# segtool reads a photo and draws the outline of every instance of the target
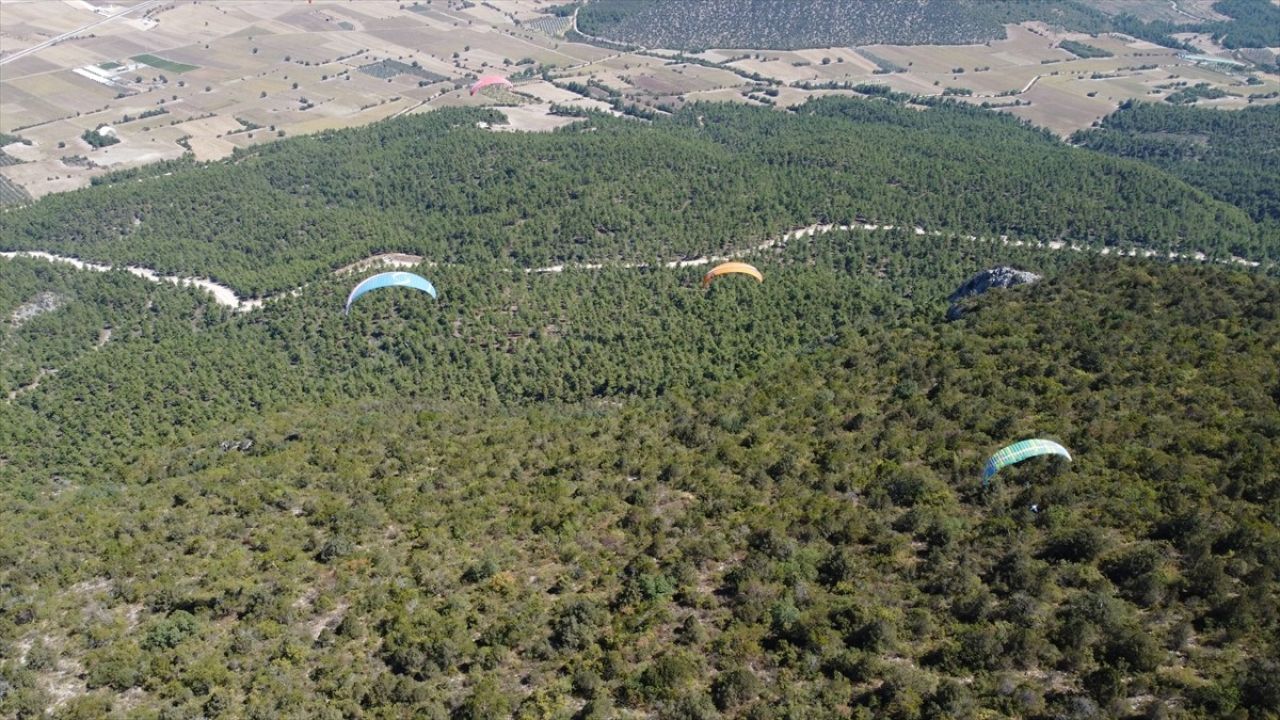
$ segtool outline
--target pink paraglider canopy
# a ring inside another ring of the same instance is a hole
[[[512,83],[504,77],[496,75],[488,75],[480,77],[470,88],[470,95],[474,95],[480,90],[488,86],[497,84],[504,85],[508,87],[514,87]]]

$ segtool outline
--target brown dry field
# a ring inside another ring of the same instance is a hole
[[[1090,124],[1114,110],[1117,103],[1100,95],[1090,98],[1071,86],[1072,80],[1052,77],[1043,79],[1030,90],[1019,97],[1025,101],[1030,101],[1032,105],[1012,109],[1008,111],[1062,135],[1067,135]]]
[[[69,3],[5,3],[3,7],[4,21],[0,29],[0,54],[6,54],[30,47],[50,38],[103,18],[86,8],[78,8]],[[134,4],[126,0],[118,4],[123,6]]]
[[[110,103],[115,93],[106,87],[68,71],[60,71],[16,79],[6,83],[5,93],[32,110],[17,117],[4,117],[6,123],[13,122],[14,126],[39,123],[92,111]],[[37,105],[41,107],[41,112],[34,109]]]
[[[678,95],[691,92],[703,92],[717,89],[742,87],[742,79],[732,72],[695,65],[672,65],[644,68],[632,71],[624,71],[619,75],[632,86],[652,95]]]
[[[717,89],[693,93],[689,93],[684,96],[685,100],[689,102],[731,102],[752,105],[758,105],[762,104],[743,95],[742,91],[738,89]],[[780,94],[778,100],[781,101],[785,88]]]
[[[101,172],[78,168],[68,167],[57,161],[40,165],[29,163],[0,168],[0,173],[22,187],[35,199],[51,193],[72,191],[88,185],[92,176]]]
[[[562,4],[559,0],[541,0],[537,2],[530,2],[503,0],[489,0],[490,4],[495,6],[512,18],[525,22],[545,17],[547,7]]]
[[[753,57],[731,63],[731,66],[746,72],[776,79],[786,84],[805,81],[814,79],[816,74],[811,63],[793,52],[772,51],[763,54],[764,58],[758,60]],[[867,68],[866,72],[869,76],[872,68]],[[797,62],[807,63],[798,67]]]
[[[477,3],[463,11],[464,14],[478,22],[487,24],[504,25],[510,22],[510,17],[503,13],[492,9],[481,3]]]
[[[552,103],[567,103],[581,98],[581,96],[573,92],[544,81],[538,81],[520,85],[520,92],[530,95],[539,100]]]
[[[500,132],[548,132],[557,128],[576,122],[575,118],[554,115],[550,114],[550,103],[515,107],[506,107],[499,109],[507,117],[507,123],[503,125],[493,125],[489,129]]]
[[[644,67],[654,68],[664,66],[669,60],[647,56],[631,54],[621,54],[605,57],[586,65],[569,68],[565,74],[576,74],[585,75],[595,72],[629,72]]]
[[[194,136],[188,140],[196,159],[202,161],[209,161],[221,159],[230,155],[236,147],[231,143],[223,139],[207,136]]]
[[[950,86],[973,90],[972,102],[1008,103],[1018,98],[1031,104],[1008,110],[1064,135],[1089,124],[1132,96],[1156,99],[1168,92],[1154,86],[1174,81],[1209,82],[1235,93],[1266,92],[1280,87],[1280,78],[1266,75],[1264,86],[1241,88],[1240,78],[1186,64],[1171,51],[1125,37],[1062,35],[1036,23],[1010,27],[1008,39],[974,46],[872,46],[870,52],[909,69],[905,73],[875,74],[875,64],[851,48],[774,51],[714,49],[699,54],[704,61],[733,63],[718,69],[678,62],[673,51],[627,53],[558,39],[513,23],[537,20],[558,0],[490,0],[463,10],[449,9],[447,0],[419,0],[418,12],[401,0],[236,0],[163,3],[143,22],[140,12],[106,22],[79,0],[16,4],[2,1],[5,15],[0,31],[0,58],[93,23],[89,35],[63,41],[6,63],[0,76],[0,132],[23,127],[25,163],[2,170],[35,196],[82,186],[107,167],[127,167],[184,153],[177,141],[186,138],[198,160],[223,158],[234,148],[328,129],[362,125],[388,117],[452,106],[519,105],[506,111],[511,122],[494,130],[547,130],[570,121],[549,114],[553,102],[614,111],[607,103],[582,97],[557,85],[594,79],[644,105],[699,100],[757,103],[746,96],[755,84],[737,72],[754,73],[783,82],[775,101],[783,109],[811,97],[848,91],[804,90],[789,85],[800,82],[878,83],[914,94],[933,95]],[[181,74],[143,66],[118,75],[127,93],[74,74],[72,68],[129,60],[143,52],[197,67]],[[537,79],[518,82],[517,92],[469,96],[465,87],[476,74],[517,72],[524,57],[553,74],[556,85]],[[358,68],[387,59],[413,64],[449,80],[422,86],[413,74],[377,79]],[[124,143],[90,154],[78,135],[104,122],[117,126]],[[1080,60],[1055,46],[1067,37],[1115,52],[1114,58]],[[1098,0],[1104,4],[1133,3],[1154,17],[1174,12],[1166,0]],[[1209,17],[1212,0],[1177,0],[1183,10]],[[65,167],[61,156],[84,154],[103,168]],[[162,100],[167,114],[120,124],[120,119],[159,107]],[[1213,105],[1240,106],[1243,98],[1226,98]],[[1035,79],[1030,91],[1011,97],[994,97],[1004,92],[1019,92]],[[236,118],[263,126],[250,134]],[[142,0],[115,0],[118,7],[132,7]],[[1121,69],[1155,63],[1155,70]],[[1091,80],[1093,73],[1119,76]],[[303,97],[314,106],[303,111]]]
[[[855,51],[849,48],[827,48],[823,49],[797,50],[792,53],[798,58],[811,63],[815,68],[840,69],[839,66],[845,63],[851,63],[857,65],[861,65],[865,58]],[[829,64],[823,65],[824,59],[829,60]]]

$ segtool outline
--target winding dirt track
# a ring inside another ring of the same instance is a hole
[[[896,229],[893,225],[862,224],[856,225],[815,224],[790,230],[780,236],[763,241],[744,249],[723,255],[712,255],[663,263],[662,267],[673,269],[700,266],[742,257],[768,250],[781,249],[790,241],[834,231],[884,231]],[[288,296],[297,296],[307,285],[273,295],[256,298],[241,298],[233,289],[210,279],[161,275],[152,269],[138,266],[125,266],[124,271],[154,282],[198,287],[211,293],[217,303],[239,312],[248,312],[262,307],[265,303]],[[1182,253],[1105,247],[1096,248],[1055,241],[1047,242],[1011,240],[1005,236],[986,238],[973,235],[950,235],[972,242],[992,242],[1014,247],[1034,248],[1052,251],[1092,252],[1102,255],[1210,262],[1214,260],[1201,252]],[[334,275],[379,267],[412,267],[422,264],[433,267],[438,264],[416,255],[401,253],[387,253],[369,257],[335,270]],[[83,270],[105,272],[115,269],[112,265],[89,262],[76,258],[40,251],[3,251],[0,256],[7,258],[26,257],[67,264]],[[522,269],[527,274],[559,273],[568,270],[598,270],[606,267],[625,268],[648,268],[649,263],[573,263]],[[1217,261],[1254,268],[1261,266],[1259,262],[1236,257]],[[913,233],[918,236],[944,237],[944,233],[914,226]]]

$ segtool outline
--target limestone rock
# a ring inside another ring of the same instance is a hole
[[[1018,285],[1035,283],[1041,279],[1040,275],[1005,266],[1000,266],[978,272],[953,292],[948,298],[952,304],[947,313],[947,320],[954,320],[963,316],[964,310],[958,303],[965,298],[981,294],[993,288],[1006,288]]]

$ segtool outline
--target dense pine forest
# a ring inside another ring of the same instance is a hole
[[[1173,36],[1179,33],[1207,33],[1227,48],[1263,48],[1280,46],[1280,8],[1269,0],[1220,0],[1211,6],[1228,19],[1175,24],[1165,21],[1144,21],[1126,10],[1124,3],[1096,3],[1089,0],[861,0],[853,4],[826,0],[697,0],[680,4],[663,0],[593,0],[581,5],[576,19],[583,34],[644,46],[698,51],[710,48],[757,48],[788,49],[883,44],[975,44],[1005,38],[1005,24],[1036,20],[1072,31],[1089,33],[1120,32],[1163,45],[1191,49]]]
[[[174,163],[125,173],[86,192],[59,194],[23,210],[0,214],[0,250],[37,249],[118,264],[140,264],[168,274],[209,276],[252,296],[278,292],[324,276],[338,266],[383,251],[413,252],[443,263],[507,262],[520,267],[612,259],[646,261],[736,249],[813,221],[851,224],[863,218],[881,223],[954,233],[1203,252],[1260,259],[1280,254],[1280,239],[1267,235],[1244,213],[1144,164],[1079,151],[1010,117],[955,103],[939,103],[925,111],[899,103],[831,98],[808,103],[792,113],[724,104],[696,104],[648,124],[598,115],[555,133],[534,135],[494,134],[474,125],[498,120],[494,110],[449,110],[253,148],[222,164]]]
[[[1268,227],[1272,234],[1280,227],[1280,153],[1275,142],[1280,135],[1280,106],[1251,107],[1238,112],[1217,112],[1213,110],[1146,103],[1126,103],[1115,113],[1103,119],[1100,128],[1077,133],[1071,140],[1077,145],[1115,156],[1137,159],[1168,171],[1209,194],[1244,209],[1254,221]]]
[[[704,0],[681,4],[664,3],[660,0],[595,0],[580,7],[577,26],[584,34],[655,47],[699,50],[709,48],[764,48],[783,49],[883,44],[959,44],[983,42],[1004,37],[1004,24],[1033,19],[1070,17],[1069,24],[1101,27],[1106,16],[1069,0],[1034,3],[969,0],[874,0],[851,4],[835,3],[824,0],[802,0],[782,3],[765,0]]]
[[[889,298],[929,293],[986,259],[940,249],[913,260],[885,245],[844,244],[845,264],[771,273],[764,288],[883,286],[840,310],[851,322],[824,338],[832,295],[799,292],[787,309],[799,348],[781,353],[767,319],[786,299],[748,296],[755,284],[673,299],[640,282],[589,281],[592,303],[564,303],[567,328],[597,311],[653,301],[659,325],[693,324],[693,332],[645,333],[656,350],[643,361],[623,337],[565,338],[516,341],[544,350],[518,380],[539,398],[484,398],[508,389],[407,326],[439,326],[406,299],[378,298],[364,319],[309,326],[298,317],[236,318],[228,335],[187,318],[116,320],[114,339],[3,409],[8,438],[75,449],[67,463],[5,451],[4,568],[5,711],[25,717],[51,702],[41,674],[79,674],[85,692],[61,707],[60,716],[341,717],[345,716],[610,717],[621,711],[664,717],[966,716],[1081,717],[1135,712],[1208,717],[1278,708],[1274,669],[1280,541],[1274,521],[1280,494],[1279,285],[1238,271],[1111,260],[1077,261],[1037,286],[983,296],[962,321],[943,323],[939,313],[894,312]],[[1076,462],[1009,469],[985,492],[977,480],[984,454],[1008,438],[1050,433],[1074,449]],[[347,375],[327,381],[298,356],[334,331],[366,346],[345,356]],[[605,379],[613,353],[616,372],[668,386],[576,390],[578,365]],[[472,377],[475,390],[402,387],[394,372]],[[58,290],[95,299],[118,277],[77,274]],[[183,294],[151,316],[191,312]],[[135,296],[172,293],[130,278]],[[336,291],[307,312],[334,312]],[[697,316],[719,316],[721,328],[699,325]],[[23,417],[43,418],[23,436]]]
[[[246,314],[227,310],[200,290],[25,258],[0,260],[0,717],[27,718],[1272,718],[1280,703],[1280,285],[1274,267],[1136,258],[971,239],[969,234],[1275,258],[1275,230],[1256,199],[1170,165],[1067,146],[1008,117],[969,107],[828,99],[790,113],[701,104],[649,124],[594,115],[553,134],[492,134],[474,127],[494,111],[452,110],[264,146],[215,164],[178,163],[128,174],[0,215],[3,244],[220,279],[251,295],[302,287]],[[344,316],[344,296],[361,274],[332,272],[353,260],[384,251],[419,252],[440,299],[392,288],[368,294]],[[1000,264],[1036,272],[1043,280],[966,299],[962,318],[946,321],[949,294],[977,271]],[[984,489],[982,463],[995,449],[1024,436],[1056,438],[1075,460],[1038,459],[1002,470]],[[705,266],[669,268],[661,262],[730,250],[763,271],[764,283],[730,275],[701,288]],[[839,230],[745,251],[810,222],[897,224],[897,231]]]

